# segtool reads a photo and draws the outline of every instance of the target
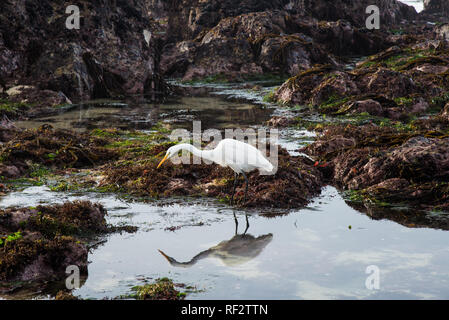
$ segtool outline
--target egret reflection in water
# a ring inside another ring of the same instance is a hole
[[[162,251],[158,250],[167,260],[173,267],[183,267],[188,268],[194,265],[199,261],[211,257],[218,258],[227,266],[231,267],[241,265],[257,257],[272,240],[274,236],[270,233],[256,237],[247,233],[248,227],[249,229],[248,217],[246,216],[247,225],[244,234],[238,234],[238,222],[235,218],[236,227],[235,235],[229,240],[223,241],[216,245],[195,255],[190,261],[184,262],[179,262]]]

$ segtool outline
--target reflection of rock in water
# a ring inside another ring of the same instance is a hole
[[[409,209],[389,208],[367,205],[361,203],[347,202],[347,204],[351,207],[375,220],[387,219],[395,222],[410,228],[429,228],[445,230],[449,230],[449,214],[444,212],[428,212],[420,210]]]
[[[66,284],[66,279],[51,282],[45,281],[36,282],[20,283],[11,283],[8,287],[4,287],[0,289],[0,298],[10,300],[10,299],[19,300],[33,299],[34,298],[39,297],[43,298],[54,297],[61,291],[69,293],[71,291],[67,289]],[[88,274],[80,275],[79,282],[80,288],[84,286],[88,278]]]
[[[226,266],[235,266],[243,264],[253,259],[258,256],[273,238],[272,234],[263,235],[258,237],[255,237],[249,234],[245,234],[241,235],[235,235],[231,240],[223,241],[217,245],[212,247],[209,249],[201,252],[187,262],[177,262],[174,258],[170,257],[160,250],[159,251],[169,262],[172,266],[179,267],[191,267],[199,261],[206,258],[211,257],[219,258]]]

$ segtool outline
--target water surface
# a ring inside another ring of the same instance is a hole
[[[270,210],[248,211],[236,209],[212,199],[177,198],[147,202],[123,198],[113,194],[52,192],[46,186],[26,188],[0,198],[0,207],[61,203],[69,200],[82,199],[101,202],[108,211],[107,222],[116,225],[133,225],[139,227],[135,234],[112,234],[98,240],[102,243],[91,249],[89,256],[89,276],[80,288],[73,293],[83,298],[112,298],[128,294],[132,287],[160,277],[168,277],[177,282],[197,287],[196,291],[188,295],[188,299],[443,299],[449,299],[449,232],[449,216],[443,212],[418,213],[409,208],[386,209],[349,205],[345,202],[340,192],[331,187],[324,188],[322,194],[304,209],[289,211]],[[55,126],[87,130],[99,127],[121,125],[125,128],[146,130],[159,121],[174,127],[188,127],[192,120],[202,120],[203,128],[259,127],[274,114],[283,114],[291,111],[283,109],[274,110],[271,106],[252,99],[254,93],[226,86],[215,90],[216,94],[210,94],[171,99],[160,105],[147,104],[143,102],[95,102],[80,106],[54,117],[19,123],[25,127],[33,127],[49,122]],[[280,131],[280,144],[294,154],[298,154],[298,148],[313,141],[315,134],[300,128]],[[365,286],[368,266],[374,266],[380,270],[380,288],[372,291]],[[36,293],[33,297],[46,298],[46,293]],[[249,227],[245,235],[246,224],[245,215],[249,217]],[[238,219],[237,234],[234,213]],[[158,250],[170,257],[168,261]]]
[[[0,206],[47,203],[60,203],[67,200],[88,199],[101,202],[109,212],[108,222],[115,224],[130,224],[140,227],[136,234],[114,234],[89,254],[89,274],[86,283],[73,293],[83,298],[95,298],[114,297],[129,293],[131,287],[159,277],[167,276],[179,282],[198,287],[198,292],[189,294],[188,299],[410,299],[449,298],[449,247],[449,235],[447,231],[425,228],[410,228],[389,220],[374,220],[348,206],[334,188],[328,187],[307,208],[272,218],[264,217],[265,212],[235,210],[224,204],[205,200],[170,200],[153,203],[131,202],[119,199],[113,195],[53,193],[42,187],[32,187],[23,192],[10,194],[0,202]],[[376,265],[380,271],[380,290],[370,290],[364,285],[367,278],[366,267]],[[239,236],[237,249],[228,243],[236,240],[234,212],[239,220],[238,233],[243,233],[246,227],[245,214],[249,214],[249,228],[245,237]],[[181,266],[172,266],[157,250],[161,250],[166,254],[179,262],[188,262],[200,253],[200,258]],[[209,249],[218,246],[213,253],[203,254]],[[169,231],[170,227],[177,227],[176,231]]]

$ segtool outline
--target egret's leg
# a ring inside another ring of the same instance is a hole
[[[242,234],[246,234],[247,230],[248,230],[250,225],[249,224],[248,214],[245,214],[246,218],[246,228],[244,233]]]
[[[245,191],[244,202],[246,202],[247,197],[248,187],[249,181],[245,173],[243,171],[242,173],[246,181],[246,186]]]
[[[234,182],[233,190],[231,198],[231,200],[230,204],[233,205],[233,201],[236,188],[237,183],[238,175],[239,174],[235,173],[235,177]],[[235,217],[235,212],[234,215]]]
[[[233,212],[235,223],[235,235],[237,235],[238,231],[238,220],[236,216],[235,211]]]

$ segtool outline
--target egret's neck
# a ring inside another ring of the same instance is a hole
[[[201,150],[190,144],[181,144],[177,146],[179,146],[179,150],[185,150],[190,152],[194,155],[201,158],[208,160],[212,160],[212,154],[213,150]]]

